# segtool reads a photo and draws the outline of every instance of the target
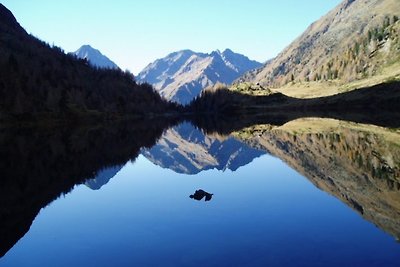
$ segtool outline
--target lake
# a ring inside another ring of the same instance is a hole
[[[221,130],[193,125],[189,122],[170,122],[162,121],[113,124],[78,128],[66,127],[38,129],[16,128],[0,130],[1,180],[0,266],[350,266],[400,266],[400,129],[325,118],[297,118],[283,123],[248,124]]]

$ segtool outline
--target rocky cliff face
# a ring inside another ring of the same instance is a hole
[[[301,119],[271,130],[256,126],[235,134],[255,149],[263,149],[287,162],[290,166],[308,178],[314,185],[336,197],[358,212],[362,216],[399,240],[400,236],[400,132],[379,127],[349,123],[334,120],[310,119]]]
[[[167,130],[157,144],[150,149],[144,150],[141,153],[152,162],[164,168],[170,169],[178,173],[195,174],[205,170],[212,169],[225,170],[229,169],[233,171],[249,163],[255,158],[260,156],[266,153],[261,150],[251,148],[239,141],[231,137],[226,138],[217,136],[208,136],[204,134],[189,123],[185,123]]]
[[[229,84],[247,71],[262,66],[258,62],[250,60],[246,57],[227,49],[223,52],[215,51],[209,54],[201,53],[197,53],[190,50],[185,50],[172,53],[162,59],[159,59],[149,65],[137,75],[138,82],[147,82],[151,84],[167,99],[184,104],[188,103],[204,89],[218,83],[222,83]]]
[[[256,82],[269,86],[278,87],[291,82],[326,81],[336,81],[340,84],[362,79],[366,79],[377,75],[396,76],[400,73],[390,68],[394,63],[399,62],[400,56],[400,5],[398,0],[346,0],[319,20],[309,26],[307,30],[295,40],[275,58],[267,63],[261,68],[246,74],[241,80]]]

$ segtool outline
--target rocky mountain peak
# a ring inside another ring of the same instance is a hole
[[[253,61],[242,55],[235,53],[231,49],[227,49],[222,52],[220,50],[216,50],[208,54],[195,52],[188,50],[183,50],[171,53],[164,58],[155,61],[151,63],[142,71],[137,76],[138,82],[147,82],[151,84],[160,92],[162,96],[170,100],[183,104],[187,104],[201,92],[205,87],[210,87],[219,82],[220,83],[230,84],[237,78],[247,71],[261,66],[261,63]]]
[[[112,61],[98,50],[87,44],[86,45],[82,45],[79,49],[72,53],[79,57],[77,58],[87,59],[91,65],[101,68],[118,69],[119,67]]]

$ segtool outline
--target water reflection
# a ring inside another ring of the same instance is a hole
[[[109,179],[118,168],[129,160],[134,160],[143,147],[152,147],[163,132],[171,124],[164,121],[136,121],[134,125],[126,123],[78,128],[67,127],[56,129],[34,129],[30,128],[6,129],[0,129],[0,168],[1,172],[0,187],[0,246],[0,256],[4,255],[29,229],[32,222],[41,209],[63,194],[70,192],[76,185],[85,183],[92,188],[98,188]]]
[[[254,159],[266,153],[262,150],[250,147],[239,140],[229,136],[220,135],[216,133],[207,135],[200,130],[196,128],[191,124],[186,122],[167,130],[163,135],[156,145],[149,149],[142,150],[142,154],[152,162],[164,168],[170,169],[178,173],[192,174],[196,174],[202,171],[212,169],[237,171],[235,170],[249,163]]]
[[[206,135],[197,130],[193,126],[187,125],[176,127],[165,134],[157,145],[144,153],[152,162],[179,172],[186,168],[180,167],[180,162],[189,161],[193,162],[192,157],[198,156],[206,162],[212,152],[213,146],[203,145],[215,142],[215,135],[224,134],[226,140],[230,140],[231,144],[228,148],[236,147],[238,149],[227,149],[230,158],[237,156],[239,151],[246,155],[241,157],[247,160],[239,161],[237,166],[245,165],[254,158],[264,153],[273,155],[283,160],[290,166],[310,180],[317,187],[333,195],[345,203],[365,218],[396,238],[400,240],[400,131],[366,124],[360,124],[330,119],[311,118],[307,119],[297,119],[281,125],[261,124],[235,131],[237,125],[233,124],[219,131],[213,127],[204,129],[212,132]],[[213,165],[204,163],[202,165],[197,162],[196,172],[207,169]],[[181,127],[192,134],[178,134],[184,132]],[[201,144],[201,149],[196,148]]]
[[[101,187],[105,185],[122,169],[124,165],[116,165],[118,166],[113,166],[99,170],[94,178],[91,178],[86,181],[85,184],[87,186],[93,190],[97,190],[101,189]]]
[[[294,169],[305,176],[317,187],[335,196],[359,213],[366,219],[370,221],[399,240],[400,236],[400,131],[369,125],[358,124],[328,119],[300,119],[288,123],[282,126],[271,129],[269,125],[259,125],[247,128],[234,133],[236,137],[253,147],[264,150],[273,155],[283,160]]]
[[[79,128],[41,129],[0,129],[0,168],[2,175],[0,182],[0,256],[4,255],[29,229],[31,224],[41,209],[79,184],[83,184],[96,191],[109,182],[128,160],[134,161],[140,153],[157,165],[170,169],[178,173],[195,174],[205,170],[214,169],[235,171],[265,153],[278,157],[307,178],[317,187],[331,194],[363,216],[364,218],[398,239],[400,234],[400,131],[387,128],[328,119],[301,119],[285,122],[278,119],[266,124],[258,117],[247,122],[242,120],[239,126],[232,121],[219,131],[212,122],[209,129],[203,121],[204,130],[200,130],[187,122],[171,128],[176,122],[157,121],[135,122]],[[213,194],[198,188],[193,195],[193,199],[211,201]],[[260,124],[252,125],[255,120]]]

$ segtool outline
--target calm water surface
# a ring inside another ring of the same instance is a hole
[[[361,214],[355,205],[350,205],[338,197],[317,188],[306,175],[309,171],[294,170],[293,166],[298,166],[285,158],[278,158],[279,152],[268,151],[260,145],[249,147],[255,139],[244,138],[242,133],[232,137],[208,137],[186,123],[165,132],[156,145],[142,150],[140,155],[125,164],[107,166],[96,173],[95,178],[75,186],[73,190],[42,208],[34,220],[28,232],[0,259],[0,266],[400,266],[400,245],[390,230],[375,226],[374,222],[363,217],[369,208],[363,205]],[[213,194],[210,201],[192,199],[188,196],[200,189]],[[284,154],[291,148],[282,144],[283,137],[275,143],[282,145]],[[394,223],[398,219],[396,210],[391,211]],[[253,131],[251,136],[260,139],[260,132]],[[392,194],[400,194],[396,189]],[[397,229],[391,225],[389,229]]]

